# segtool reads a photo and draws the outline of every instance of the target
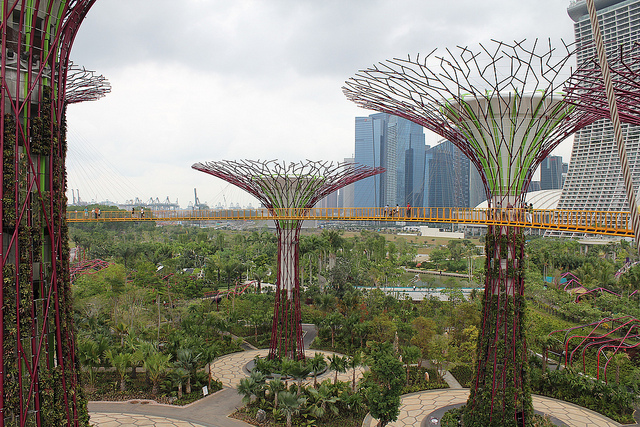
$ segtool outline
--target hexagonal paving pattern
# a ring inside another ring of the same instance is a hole
[[[243,369],[247,363],[254,359],[256,355],[263,357],[268,356],[268,349],[263,349],[259,350],[253,350],[230,354],[221,357],[210,363],[210,367],[213,377],[222,382],[224,387],[236,388],[241,379],[247,376],[247,372]],[[353,370],[348,369],[347,372],[338,374],[338,380],[343,381],[352,381]],[[322,353],[327,357],[336,353],[317,350],[307,350],[305,353],[307,357],[313,357],[315,353]],[[319,382],[328,378],[333,379],[336,373],[328,371],[318,377]],[[356,368],[356,380],[362,377],[363,368]],[[304,383],[309,384],[313,380],[309,380]]]
[[[425,416],[435,410],[442,407],[466,402],[469,394],[469,389],[442,389],[415,393],[404,396],[401,403],[400,414],[398,420],[387,425],[391,427],[420,426]],[[532,400],[535,409],[553,416],[571,427],[617,427],[621,425],[597,413],[570,403],[541,396],[534,395]],[[364,422],[363,427],[372,427],[378,422],[370,417]]]
[[[205,427],[200,424],[190,422],[171,419],[170,418],[147,415],[119,413],[91,413],[90,424],[93,426],[105,427],[148,426],[173,427]]]

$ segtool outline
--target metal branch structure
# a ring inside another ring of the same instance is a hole
[[[67,81],[65,95],[65,100],[67,104],[72,104],[81,102],[99,100],[111,92],[111,86],[108,80],[103,75],[96,75],[94,71],[87,70],[83,67],[79,67],[71,62],[67,72]]]
[[[594,121],[597,117],[588,111],[580,110],[566,103],[559,89],[569,75],[567,63],[572,54],[572,46],[564,45],[559,49],[537,41],[528,44],[523,41],[510,44],[496,41],[473,50],[467,47],[459,47],[455,53],[447,49],[442,56],[433,51],[425,57],[388,60],[358,73],[347,81],[343,90],[348,99],[365,108],[400,116],[419,124],[449,140],[461,150],[477,168],[483,181],[490,208],[495,208],[500,215],[516,216],[523,211],[524,194],[538,165],[559,143],[580,128]],[[482,330],[479,336],[476,373],[465,413],[465,426],[524,426],[530,424],[533,414],[527,374],[527,349],[521,315],[524,310],[524,278],[523,274],[524,246],[523,229],[505,225],[489,225],[486,238],[486,270]]]
[[[640,125],[640,66],[640,43],[619,45],[618,54],[609,63],[610,74],[615,92],[616,102],[620,120],[624,123],[635,125]],[[566,101],[597,116],[602,119],[611,119],[610,110],[600,65],[599,58],[594,57],[579,66],[565,85]]]
[[[70,67],[69,54],[79,26],[96,0],[0,0],[0,29],[2,36],[0,55],[0,129],[0,148],[2,152],[2,186],[0,190],[0,221],[2,228],[2,248],[0,254],[0,299],[3,305],[0,319],[0,426],[89,426],[86,402],[79,383],[80,368],[76,357],[70,279],[67,227],[65,218],[66,198],[66,179],[65,170],[66,136],[65,107],[68,101],[77,102],[90,98],[67,84],[67,74]],[[74,82],[88,82],[84,76]]]
[[[300,230],[306,214],[314,205],[324,197],[353,182],[384,172],[383,168],[374,168],[347,162],[339,163],[320,161],[309,161],[287,164],[276,161],[261,161],[244,160],[240,161],[219,161],[193,164],[193,168],[224,180],[248,192],[258,199],[273,215],[286,214],[290,219],[281,219],[275,220],[278,242],[278,272],[276,284],[276,294],[269,357],[299,359],[304,358],[300,301],[299,240]]]
[[[601,370],[606,383],[609,379],[607,373],[610,363],[616,354],[621,353],[634,354],[640,346],[640,321],[632,316],[625,316],[621,317],[608,317],[591,323],[551,332],[549,336],[557,339],[557,344],[563,347],[559,354],[564,354],[564,366],[573,366],[577,359],[582,361],[582,372],[590,376],[593,372],[587,372],[587,359],[595,356],[596,366],[596,378],[601,380]]]

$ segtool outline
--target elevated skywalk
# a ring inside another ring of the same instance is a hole
[[[165,210],[144,211],[143,215],[138,211],[102,211],[98,216],[95,212],[67,211],[68,222],[121,222],[160,221],[164,222],[274,220],[283,221],[300,220],[404,222],[408,225],[423,223],[448,223],[486,225],[490,224],[594,234],[633,237],[629,212],[619,211],[555,210],[493,209],[453,208],[426,208],[416,207],[409,210],[401,207],[399,211],[383,208],[313,208],[309,210],[295,209],[276,209],[272,212],[263,208],[251,209]]]

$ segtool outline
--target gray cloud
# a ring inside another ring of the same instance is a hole
[[[414,0],[185,0],[98,0],[83,23],[72,51],[72,60],[109,77],[114,89],[103,101],[70,107],[68,124],[81,136],[70,144],[88,140],[144,193],[139,196],[179,197],[183,204],[192,198],[194,174],[189,168],[192,162],[225,158],[283,158],[289,160],[320,157],[336,161],[353,154],[353,116],[369,114],[349,103],[341,93],[342,83],[358,70],[389,58],[428,53],[433,49],[475,44],[495,38],[509,41],[534,38],[573,39],[572,22],[565,11],[569,1],[539,0],[535,2],[458,0],[454,2]],[[70,168],[70,188],[83,185]],[[210,182],[216,195],[221,184],[204,178],[197,182]]]

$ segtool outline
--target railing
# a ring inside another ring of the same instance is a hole
[[[133,213],[126,211],[102,211],[99,215],[93,212],[75,211],[67,211],[67,221],[72,222],[160,221],[178,222],[183,221],[273,220],[286,221],[313,220],[372,221],[400,221],[408,223],[449,223],[511,226],[566,231],[582,233],[614,235],[633,237],[629,212],[619,211],[546,210],[504,209],[440,208],[429,208],[415,207],[410,209],[400,208],[398,212],[392,208],[318,208],[306,209],[294,208],[276,209],[272,212],[266,209],[252,209],[168,210],[145,211],[143,215],[138,211]]]

